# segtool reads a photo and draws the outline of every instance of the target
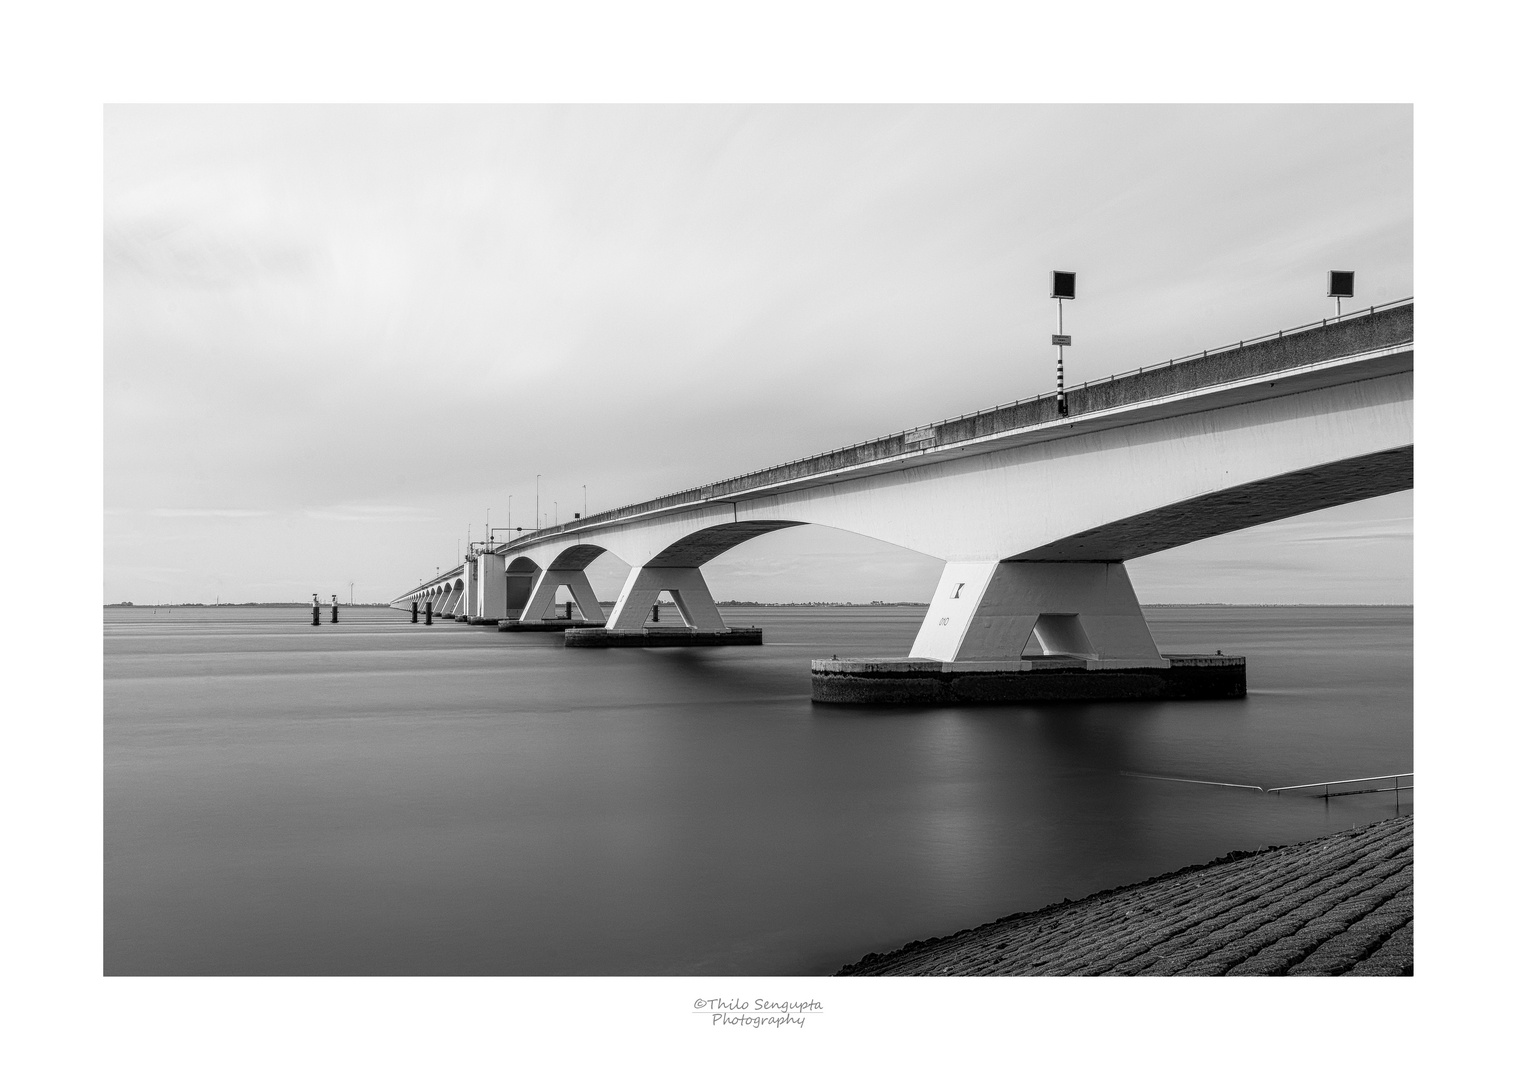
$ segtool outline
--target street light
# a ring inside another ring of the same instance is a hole
[[[1058,416],[1067,416],[1068,412],[1067,402],[1064,392],[1064,380],[1063,347],[1073,344],[1071,336],[1064,333],[1062,310],[1063,301],[1075,299],[1076,272],[1055,270],[1050,273],[1051,298],[1057,299],[1058,309],[1058,332],[1053,335],[1052,342],[1058,348],[1057,363],[1057,385],[1056,396]]]

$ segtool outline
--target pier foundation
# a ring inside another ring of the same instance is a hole
[[[820,703],[869,705],[896,704],[1045,703],[1059,701],[1128,701],[1241,698],[1246,696],[1246,658],[1220,655],[1168,655],[1163,666],[1128,667],[1119,663],[1064,657],[1007,661],[949,662],[916,658],[846,659],[816,660],[812,663],[812,700]]]

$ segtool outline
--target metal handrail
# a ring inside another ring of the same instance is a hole
[[[1264,789],[1257,785],[1201,780],[1124,771],[1119,774],[1130,777],[1150,779],[1198,785],[1223,787],[1246,790],[1263,793]]]
[[[1399,782],[1404,778],[1410,780],[1415,774],[1409,772],[1361,778],[1353,778],[1287,786],[1265,789],[1266,794],[1278,794],[1287,791],[1323,788],[1323,798],[1331,797],[1327,789],[1334,785],[1347,784],[1370,783],[1388,780],[1397,781],[1393,787],[1371,789],[1367,792],[1344,792],[1339,795],[1367,793],[1375,791],[1391,791],[1412,790],[1414,785],[1410,784],[1403,785]]]
[[[538,529],[534,538],[577,530],[591,524],[602,524],[620,519],[627,512],[645,513],[705,501],[707,489],[735,484],[766,473],[774,473],[814,459],[844,454],[856,449],[908,436],[915,431],[939,427],[1059,396],[1056,391],[1027,397],[881,436],[877,436],[830,450],[804,456],[670,494],[621,506],[563,524]],[[1166,369],[1191,361],[1210,358],[1253,345],[1272,341],[1411,304],[1414,296],[1384,303],[1232,343],[1088,381],[1066,389],[1065,394],[1113,383],[1119,379]],[[498,554],[528,539],[522,535],[490,549]]]

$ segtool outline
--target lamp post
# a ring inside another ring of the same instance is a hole
[[[1058,309],[1058,328],[1052,340],[1057,349],[1056,396],[1058,416],[1067,416],[1068,412],[1067,402],[1064,392],[1064,377],[1063,350],[1065,346],[1073,344],[1071,336],[1064,333],[1062,309],[1064,299],[1074,300],[1076,272],[1055,270],[1050,273],[1051,298],[1056,298]]]
[[[541,474],[537,474],[536,483],[536,500],[535,511],[534,530],[539,529],[541,525],[540,498],[540,484]]]

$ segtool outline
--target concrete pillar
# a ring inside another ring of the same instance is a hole
[[[506,557],[502,555],[483,554],[478,557],[479,577],[479,618],[499,620],[506,617]]]
[[[539,622],[553,614],[554,600],[559,586],[567,586],[581,610],[584,620],[592,622],[603,622],[605,617],[600,604],[593,592],[584,570],[555,570],[549,569],[539,574],[520,616],[522,622]]]
[[[478,559],[473,555],[466,557],[465,566],[463,596],[457,613],[459,617],[465,619],[479,617],[477,609],[478,605],[479,586]]]
[[[669,592],[687,625],[701,631],[721,632],[727,630],[698,567],[644,567],[632,568],[605,628],[609,631],[636,631],[641,629],[650,609],[664,590]]]
[[[1048,655],[1075,655],[1098,661],[1119,661],[1125,665],[1166,666],[1149,630],[1124,565],[1119,562],[986,562],[951,562],[946,565],[910,654],[914,658],[950,661],[989,661]]]

